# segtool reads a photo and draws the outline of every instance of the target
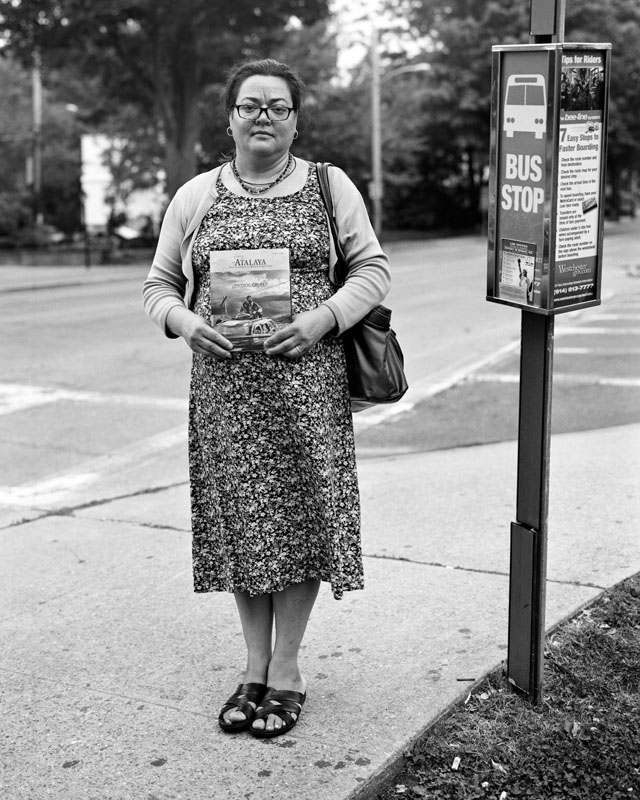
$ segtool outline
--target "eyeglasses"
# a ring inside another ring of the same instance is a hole
[[[294,109],[283,105],[263,106],[262,107],[252,103],[244,103],[246,104],[235,105],[239,118],[250,120],[258,120],[263,111],[269,121],[283,121],[287,120]]]

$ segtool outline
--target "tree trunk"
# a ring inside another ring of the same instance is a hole
[[[615,158],[610,156],[607,171],[607,176],[610,187],[609,201],[606,208],[607,214],[613,221],[618,221],[620,217],[620,172],[618,164]]]
[[[196,156],[196,148],[200,133],[200,116],[199,112],[200,86],[197,74],[191,72],[191,65],[187,64],[180,73],[173,76],[169,84],[168,96],[163,97],[158,105],[162,112],[162,119],[166,143],[165,147],[166,191],[171,199],[178,188],[195,175],[197,167]]]
[[[470,210],[471,218],[474,224],[481,218],[482,212],[480,208],[480,191],[481,181],[480,166],[478,163],[476,149],[470,146],[467,149],[468,178],[467,187],[468,206]]]
[[[177,189],[196,174],[196,160],[195,147],[198,138],[197,131],[192,131],[188,137],[183,137],[178,141],[169,139],[166,144],[165,157],[166,180],[165,189],[169,198],[173,197]]]

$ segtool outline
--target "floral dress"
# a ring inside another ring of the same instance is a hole
[[[328,335],[298,360],[267,356],[261,352],[246,352],[221,361],[198,354],[193,355],[189,418],[189,454],[193,537],[192,545],[195,592],[246,591],[253,595],[275,592],[310,578],[330,582],[334,597],[363,586],[359,503],[353,430],[342,341]],[[333,289],[328,276],[328,227],[314,167],[310,167],[304,188],[288,196],[271,198],[238,196],[218,181],[218,197],[202,222],[195,239],[192,258],[196,281],[195,313],[209,319],[211,315],[209,253],[214,250],[290,248],[292,311],[296,314],[314,308],[331,296]]]

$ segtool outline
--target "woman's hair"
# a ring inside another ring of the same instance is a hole
[[[295,71],[285,64],[272,59],[262,59],[260,60],[248,60],[241,62],[230,69],[226,76],[226,82],[222,91],[222,102],[225,114],[229,115],[233,110],[241,84],[248,78],[256,75],[280,77],[287,82],[292,98],[292,105],[295,111],[299,111],[306,91],[306,87]]]

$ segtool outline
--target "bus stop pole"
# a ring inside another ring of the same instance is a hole
[[[507,678],[512,687],[526,694],[535,704],[539,701],[542,689],[545,628],[547,538],[554,331],[554,316],[534,313],[525,309],[522,313],[517,478],[516,522],[511,524],[511,541]],[[530,15],[530,32],[532,44],[564,41],[565,0],[531,0]]]
[[[542,683],[545,622],[547,526],[549,483],[550,436],[554,325],[554,317],[535,314],[523,309],[522,313],[516,519],[511,525],[511,539],[508,660],[507,677],[512,686],[528,695],[535,703],[539,699]]]

